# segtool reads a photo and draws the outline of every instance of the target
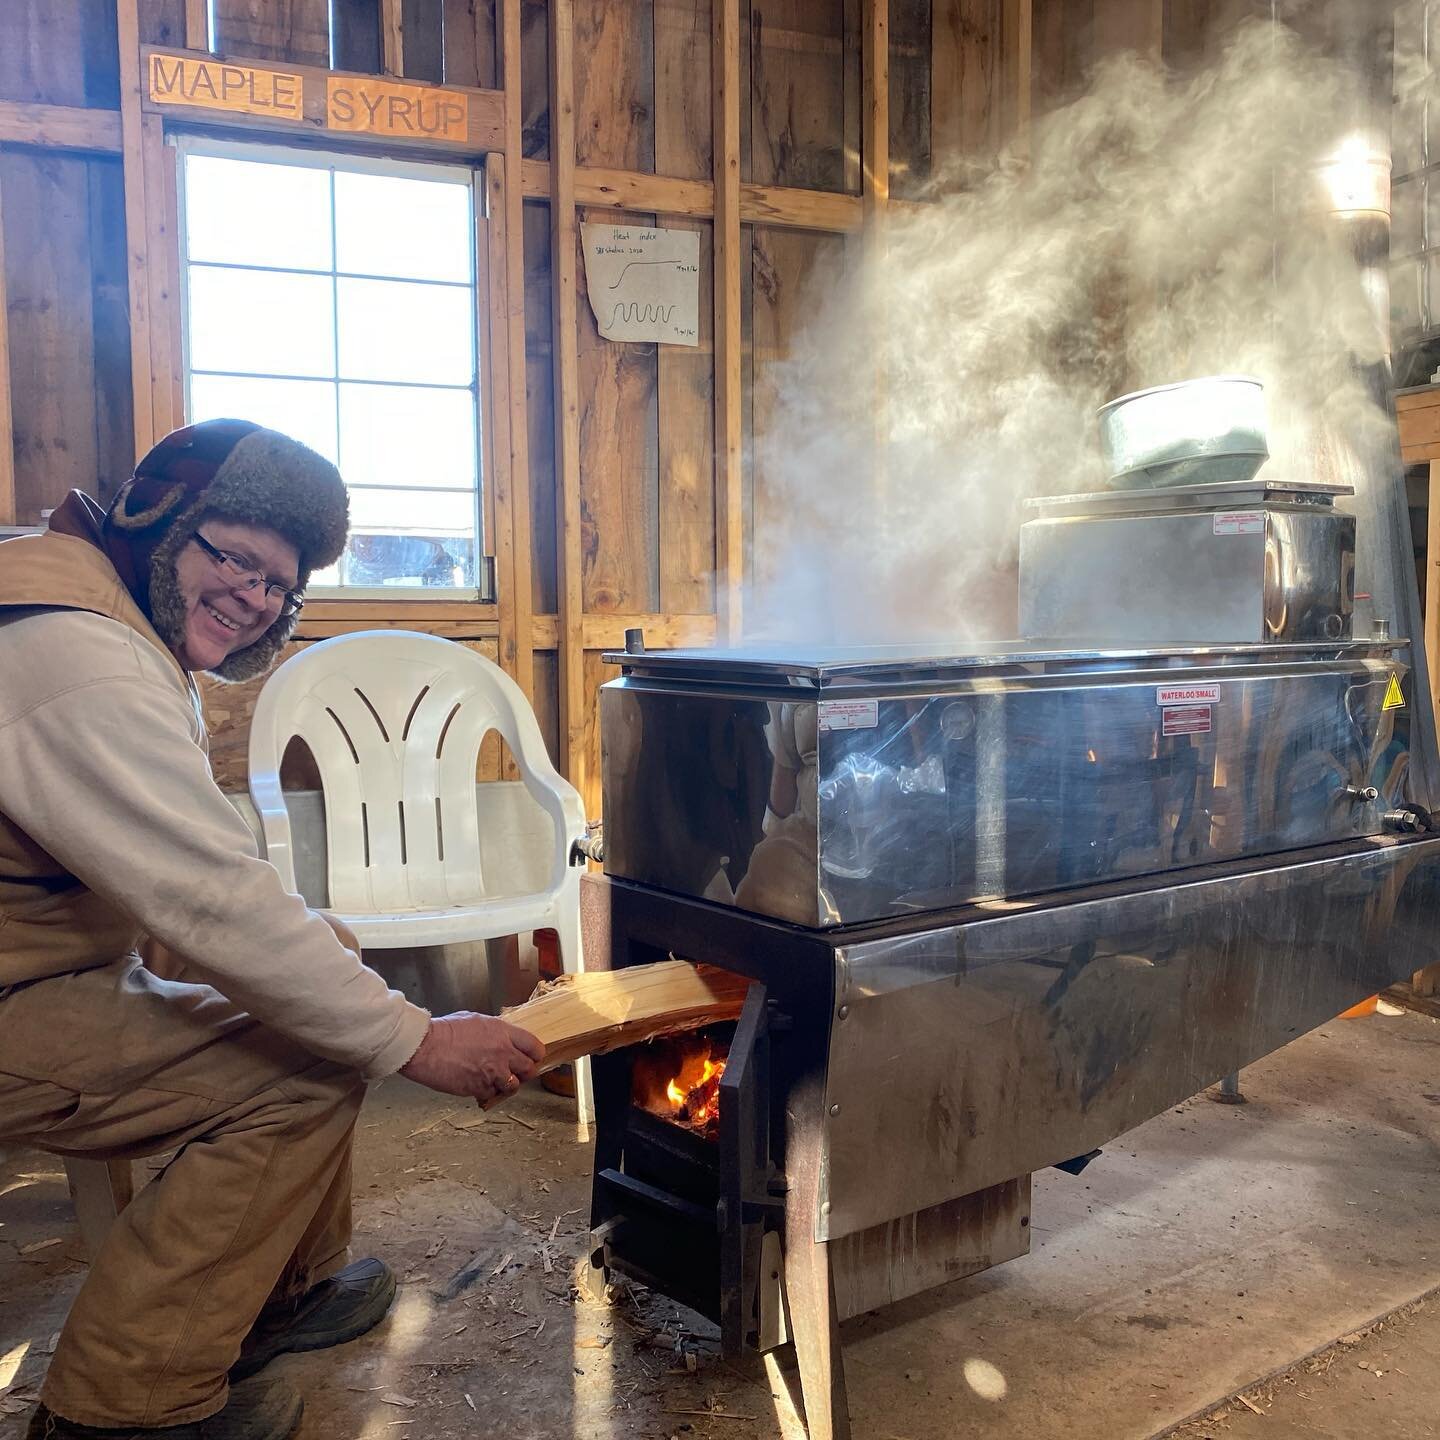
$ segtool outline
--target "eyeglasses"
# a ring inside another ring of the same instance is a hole
[[[279,616],[284,619],[295,615],[304,605],[304,596],[302,592],[290,589],[278,581],[270,580],[245,557],[215,547],[198,530],[192,533],[192,537],[210,558],[226,581],[234,587],[249,592],[263,584],[267,606],[279,601]]]

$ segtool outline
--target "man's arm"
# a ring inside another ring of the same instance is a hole
[[[136,672],[80,683],[0,718],[0,808],[89,887],[134,916],[139,926],[185,960],[191,971],[261,1020],[321,1056],[354,1066],[371,1077],[391,1073],[413,1057],[428,1029],[429,1017],[362,964],[318,914],[285,890],[274,868],[256,857],[250,830],[214,784],[207,759],[191,733],[191,715],[180,691]]]

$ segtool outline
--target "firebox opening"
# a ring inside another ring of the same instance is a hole
[[[688,1034],[663,1037],[635,1047],[631,1070],[631,1102],[646,1112],[709,1139],[718,1138],[720,1114],[720,1085],[734,1032],[733,1023]]]

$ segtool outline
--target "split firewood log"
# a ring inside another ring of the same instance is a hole
[[[657,1036],[695,1029],[739,1018],[750,981],[725,969],[674,959],[620,970],[569,974],[541,984],[528,1001],[502,1011],[502,1018],[536,1035],[547,1046],[541,1072],[584,1057],[639,1043]]]

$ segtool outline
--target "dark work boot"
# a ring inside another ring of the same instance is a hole
[[[266,1306],[242,1344],[240,1357],[229,1373],[234,1381],[254,1374],[282,1353],[318,1350],[348,1342],[368,1332],[384,1318],[395,1296],[395,1276],[381,1260],[370,1258],[356,1262],[314,1286],[294,1300]]]
[[[33,1415],[26,1432],[26,1440],[147,1440],[150,1436],[160,1440],[288,1440],[299,1428],[304,1404],[298,1392],[280,1380],[258,1379],[232,1385],[228,1402],[222,1410],[204,1420],[166,1427],[91,1427],[66,1420],[41,1405]]]

